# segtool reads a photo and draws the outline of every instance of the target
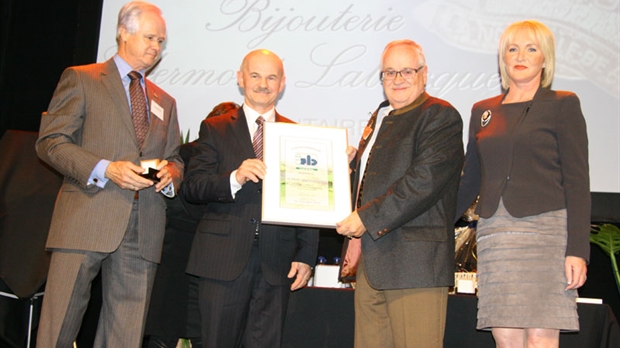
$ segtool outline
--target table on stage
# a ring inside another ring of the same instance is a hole
[[[315,288],[311,287],[291,293],[291,296],[284,331],[283,348],[304,348],[335,347],[342,348],[353,347],[354,314],[353,305],[353,289]],[[560,338],[560,348],[585,348],[620,347],[620,329],[610,307],[606,305],[586,304],[578,303],[578,309],[581,329],[579,333],[561,333]],[[474,347],[478,348],[495,347],[490,331],[479,331],[475,330],[477,298],[472,295],[449,295],[448,310],[444,348],[463,348]]]

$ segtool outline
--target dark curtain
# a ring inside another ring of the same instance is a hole
[[[103,0],[44,0],[36,1],[0,0],[0,138],[11,133],[6,130],[38,131],[41,113],[46,110],[61,73],[67,66],[95,63],[96,57]],[[11,253],[3,253],[0,268],[20,269],[26,277],[18,279],[4,273],[0,283],[0,292],[29,297],[34,291],[40,291],[48,259],[42,247],[47,231],[31,231],[32,235],[12,235],[23,241],[38,236],[35,250],[35,243],[26,243],[24,250],[10,249]],[[34,299],[16,299],[0,296],[0,347],[25,347],[30,336],[32,347],[35,343],[41,297]],[[22,143],[15,148],[0,147],[0,158],[4,159],[23,146],[25,151],[34,153],[35,134]],[[48,190],[53,184],[45,185],[36,180],[38,186],[4,187],[11,193],[11,200],[3,200],[4,204],[16,200],[16,192],[29,192],[35,187]],[[1,212],[3,224],[15,217],[7,215],[16,207],[12,203],[10,207],[4,206]],[[89,331],[89,322],[96,324],[97,313],[93,313],[91,320],[85,320],[82,331]],[[83,333],[85,343],[79,347],[92,346],[92,333]],[[34,200],[30,206],[35,210],[43,207]],[[32,161],[23,161],[37,167],[36,156],[31,156]],[[16,256],[24,261],[20,265],[12,264]],[[28,331],[28,320],[32,318],[31,336]],[[39,212],[40,216],[49,216],[51,212]],[[3,168],[10,173],[15,166]],[[31,259],[25,254],[34,253],[35,257]],[[3,233],[3,238],[11,235]],[[30,318],[31,304],[33,312]],[[5,281],[11,283],[10,288]]]
[[[61,73],[68,66],[95,62],[96,57],[103,0],[73,0],[37,1],[1,0],[0,11],[0,137],[8,129],[38,131],[41,113],[46,110]]]

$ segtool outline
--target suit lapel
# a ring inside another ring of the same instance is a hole
[[[281,115],[280,114],[276,112],[275,115],[275,122],[283,122],[290,123],[291,121]]]
[[[145,80],[146,91],[147,97],[147,108],[149,111],[149,129],[146,136],[145,143],[147,143],[153,131],[162,120],[153,112],[153,106],[154,104],[162,108],[160,115],[163,119],[166,113],[163,109],[159,94],[157,92],[152,82],[146,79]]]
[[[361,156],[364,152],[375,130],[376,123],[378,111],[378,108],[372,115],[367,125],[364,130],[363,134],[358,147],[358,154],[356,162],[356,168],[359,170],[361,163]]]
[[[137,140],[130,111],[126,93],[116,65],[112,59],[109,59],[104,65],[101,78],[101,81],[106,88],[118,112],[119,117],[121,118],[122,122],[129,130],[132,133],[137,147]]]
[[[255,156],[251,138],[243,108],[239,108],[236,113],[231,116],[231,128],[233,132],[235,140],[236,138],[241,149],[242,149],[244,158],[254,158]]]
[[[352,204],[355,204],[357,196],[357,192],[361,173],[360,174],[362,156],[375,130],[377,115],[379,108],[371,115],[370,120],[365,128],[359,143],[356,159],[354,170],[353,181],[353,187]]]
[[[242,107],[237,110],[236,114],[231,115],[231,128],[235,137],[239,143],[239,147],[242,149],[244,158],[255,158],[255,155],[252,142],[249,131],[246,117]],[[278,122],[290,122],[290,121],[276,112],[276,116],[275,121]]]
[[[367,125],[364,130],[363,134],[358,147],[358,152],[362,155],[364,151],[375,130],[375,126],[377,117],[377,111],[375,111],[372,115]]]

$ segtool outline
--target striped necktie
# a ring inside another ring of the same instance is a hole
[[[263,125],[265,121],[265,120],[262,116],[258,116],[260,117],[257,117],[256,122],[258,126],[253,138],[253,148],[257,159],[263,160]]]

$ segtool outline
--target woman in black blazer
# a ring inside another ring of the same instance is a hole
[[[554,36],[543,23],[530,20],[511,24],[501,36],[499,48],[499,66],[504,94],[476,103],[472,110],[466,159],[460,186],[457,217],[480,195],[476,211],[480,216],[477,233],[479,292],[478,329],[491,329],[498,347],[525,347],[535,344],[546,347],[558,347],[560,331],[577,331],[579,326],[575,300],[578,288],[585,283],[589,255],[590,203],[587,132],[578,97],[570,92],[550,90],[555,66]]]

